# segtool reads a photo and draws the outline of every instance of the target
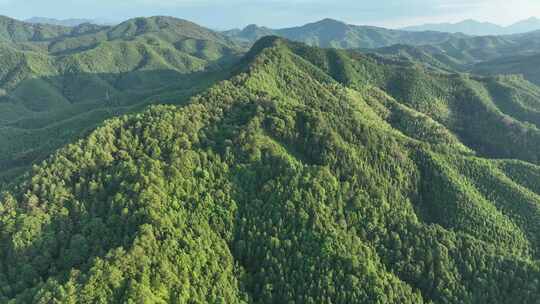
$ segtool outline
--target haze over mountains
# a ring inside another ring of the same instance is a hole
[[[69,26],[32,24],[0,16],[0,180],[0,303],[17,304],[74,303],[372,303],[389,304],[536,303],[540,297],[540,75],[540,31],[506,36],[480,36],[434,32],[413,32],[350,25],[330,19],[278,31],[252,26],[241,31],[216,32],[186,20],[159,16],[127,20],[115,26],[84,24]]]
[[[82,24],[87,23],[99,25],[113,25],[117,23],[107,19],[100,18],[96,19],[60,19],[41,17],[32,17],[23,21],[25,22],[35,24],[45,24],[72,27],[78,26]]]
[[[332,19],[328,19],[298,27],[275,31],[251,26],[242,31],[219,33],[184,20],[168,17],[136,18],[112,27],[87,24],[71,27],[24,23],[3,16],[0,21],[0,49],[4,62],[0,75],[1,103],[0,123],[5,126],[3,137],[7,144],[1,147],[0,166],[4,175],[23,168],[30,161],[42,158],[55,149],[114,113],[122,113],[159,96],[176,96],[192,94],[193,90],[202,89],[223,77],[219,72],[223,67],[233,62],[257,40],[266,35],[273,34],[314,46],[360,49],[386,57],[409,60],[428,68],[446,72],[473,72],[487,75],[502,74],[523,74],[527,80],[540,84],[540,76],[533,62],[539,57],[540,39],[536,33],[503,37],[469,37],[459,34],[424,32],[415,33],[371,27],[352,26]],[[57,133],[52,140],[41,142],[41,137]],[[170,102],[170,98],[163,97],[160,102]]]
[[[297,27],[278,29],[271,29],[254,25],[250,25],[242,30],[233,30],[224,32],[224,34],[238,41],[242,41],[246,43],[252,43],[264,36],[270,35],[274,35],[320,47],[351,48],[376,48],[401,43],[407,43],[413,45],[418,45],[443,42],[447,40],[451,37],[461,37],[464,35],[433,32],[424,32],[420,33],[386,29],[381,27],[351,25],[334,19],[323,19],[323,20]]]
[[[62,26],[73,27],[86,23],[94,23],[93,20],[89,19],[63,19],[63,20],[51,18],[38,17],[35,17],[24,20],[24,21],[28,23],[37,24],[44,24],[57,25]]]
[[[508,35],[540,30],[540,19],[532,16],[531,18],[517,22],[507,26],[503,26],[488,22],[481,22],[470,19],[455,23],[439,23],[419,25],[402,28],[403,30],[412,31],[435,31],[451,33],[463,33],[469,35],[485,36],[486,35]]]
[[[507,35],[523,33],[540,30],[540,18],[535,17],[531,17],[506,26],[502,26],[494,23],[477,21],[473,19],[468,19],[460,22],[452,23],[436,23],[416,25],[400,28],[400,30],[411,31],[434,31],[448,33],[462,33],[468,35],[480,36],[493,35]],[[254,24],[246,26],[244,29],[237,29],[226,31],[229,35],[237,35],[238,37],[252,42],[265,35],[274,34],[272,35],[287,36],[287,32],[294,32],[296,30],[302,30],[303,27],[316,27],[317,25],[332,26],[342,26],[346,23],[331,19],[327,19],[302,26],[291,28],[273,29],[263,26],[259,26]],[[23,21],[30,23],[35,23],[66,26],[77,26],[86,23],[101,25],[114,25],[118,23],[107,19],[59,19],[43,17],[32,17]],[[357,27],[356,30],[361,28],[374,30],[378,27],[347,25],[351,27]],[[342,23],[340,25],[335,23]]]
[[[494,75],[499,74],[520,74],[530,81],[540,85],[540,79],[537,66],[535,64],[539,55],[540,41],[540,31],[523,34],[500,36],[477,36],[465,38],[454,38],[438,44],[415,46],[401,44],[377,49],[371,49],[366,51],[415,61],[429,67],[446,71],[470,72],[480,74]]]

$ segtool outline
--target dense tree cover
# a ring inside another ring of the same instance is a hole
[[[537,188],[540,166],[520,161],[496,161],[476,156],[475,146],[461,144],[460,138],[468,129],[456,135],[444,109],[454,109],[448,98],[431,108],[420,98],[404,99],[413,92],[440,92],[437,87],[418,88],[418,84],[403,85],[404,95],[384,92],[388,71],[372,58],[352,54],[308,48],[275,38],[260,41],[245,58],[234,77],[197,96],[183,106],[154,106],[142,112],[111,119],[85,138],[62,149],[3,192],[0,201],[0,302],[13,303],[536,303],[540,294],[540,273],[538,229],[540,195]],[[376,67],[362,79],[351,77]],[[480,97],[467,102],[483,104]]]
[[[231,30],[223,33],[239,43],[251,45],[264,36],[273,35],[319,47],[345,49],[361,49],[366,52],[373,53],[396,58],[407,59],[436,70],[451,72],[457,71],[488,75],[507,74],[523,74],[528,81],[540,84],[540,75],[537,68],[539,62],[540,36],[540,31],[521,34],[494,36],[467,36],[459,33],[453,34],[434,31],[420,31],[392,30],[368,26],[349,25],[340,21],[329,19],[325,19],[320,21],[296,27],[279,29],[272,29],[255,25],[250,25],[241,30]]]
[[[520,20],[510,25],[504,26],[488,22],[481,22],[473,19],[469,19],[454,23],[435,23],[409,26],[402,29],[404,30],[417,31],[435,31],[455,33],[463,33],[468,35],[481,36],[507,35],[523,33],[540,30],[540,19],[533,17],[527,18],[529,19]]]
[[[388,46],[383,48],[364,50],[367,52],[411,60],[433,69],[445,71],[456,71],[487,75],[508,74],[522,74],[527,80],[540,85],[540,76],[537,68],[539,60],[540,36],[538,31],[525,34],[502,36],[470,37],[461,38],[453,37],[441,43],[421,45],[414,46],[408,43]]]
[[[406,107],[410,108],[426,115],[458,137],[460,141],[480,155],[495,158],[512,158],[538,163],[539,159],[540,132],[538,128],[538,98],[540,91],[538,87],[517,76],[482,77],[465,74],[436,72],[423,67],[413,62],[363,54],[353,51],[320,49],[307,47],[301,44],[292,44],[295,51],[336,80],[362,92],[371,91],[373,87],[377,87]]]
[[[3,16],[0,16],[0,41],[4,41],[22,43],[32,41],[45,41],[45,40],[59,37],[69,35],[71,31],[71,28],[55,25],[33,24],[26,23]]]
[[[480,74],[494,75],[497,74],[521,74],[528,80],[540,86],[540,72],[536,68],[540,63],[540,53],[529,55],[518,55],[499,58],[477,64],[473,67],[472,72]]]
[[[136,18],[112,27],[105,27],[86,24],[72,28],[24,23],[0,16],[0,56],[2,63],[0,70],[0,176],[11,175],[9,173],[42,158],[58,148],[90,130],[107,118],[139,108],[143,104],[172,102],[171,96],[178,102],[188,98],[226,76],[229,64],[234,63],[242,50],[225,36],[187,21],[168,17]],[[48,34],[38,34],[38,30]]]
[[[274,34],[318,46],[342,48],[362,48],[386,46],[401,43],[384,49],[369,50],[390,58],[386,70],[393,70],[395,62],[413,62],[439,72],[472,71],[485,74],[502,73],[523,73],[526,79],[535,82],[537,77],[532,61],[538,49],[540,41],[537,33],[499,37],[476,37],[430,32],[416,33],[350,25],[328,19],[298,27],[278,30],[249,26],[245,30],[219,33],[184,20],[167,17],[135,18],[114,26],[102,26],[87,24],[71,27],[24,23],[5,17],[0,17],[0,54],[3,64],[0,68],[0,179],[7,179],[28,168],[28,164],[41,160],[59,147],[78,138],[107,118],[136,110],[149,103],[181,102],[220,80],[229,77],[228,73],[244,49],[237,41],[251,43],[262,36]],[[390,81],[396,88],[391,95],[399,99],[403,89],[399,83],[407,82],[407,74],[387,80],[378,68],[362,70],[362,81]],[[350,68],[339,52],[328,52],[331,73],[340,82],[350,84],[350,70],[340,74],[340,68]],[[518,92],[510,94],[526,101],[536,94],[525,88],[524,81],[519,81]],[[487,155],[501,157],[515,157],[515,150],[502,154],[492,152],[504,148],[500,146],[488,148]],[[523,115],[510,115],[524,122],[530,122],[530,112]],[[477,138],[463,139],[469,145],[479,142]],[[520,155],[519,159],[534,160],[532,155]],[[494,64],[478,63],[492,58]],[[448,128],[456,133],[460,126]],[[380,83],[375,86],[390,91]],[[520,133],[524,128],[517,128],[513,133]],[[518,143],[530,142],[521,138]],[[426,103],[431,104],[430,100],[422,97]],[[441,81],[429,75],[430,80]],[[483,145],[478,150],[488,147]]]

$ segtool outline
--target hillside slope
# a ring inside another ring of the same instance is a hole
[[[540,32],[532,32],[525,34],[506,36],[490,36],[450,39],[442,43],[418,46],[400,44],[377,49],[365,49],[364,52],[375,53],[385,56],[403,58],[420,63],[431,68],[448,71],[470,72],[476,74],[492,75],[503,74],[520,74],[530,81],[540,85],[540,81],[535,63],[540,53]]]
[[[540,69],[538,69],[540,62],[540,53],[536,54],[530,55],[521,55],[504,57],[476,64],[472,67],[472,72],[479,74],[489,75],[504,74],[520,74],[528,80],[540,86]]]
[[[400,102],[430,117],[444,126],[459,137],[461,141],[478,153],[491,158],[515,158],[537,163],[539,159],[538,148],[539,141],[538,100],[539,88],[520,77],[512,76],[484,77],[462,74],[433,71],[411,61],[395,60],[373,55],[366,55],[353,51],[308,49],[300,48],[306,52],[305,57],[341,83],[360,90],[367,86],[377,87]]]
[[[490,136],[476,144],[466,140],[485,130],[483,114],[492,119],[490,127],[503,140],[512,126],[498,125],[505,103],[492,103],[473,94],[516,80],[472,79],[431,74],[413,67],[381,62],[354,52],[323,50],[270,37],[259,41],[236,68],[236,75],[181,106],[155,106],[143,112],[111,119],[85,139],[65,147],[2,194],[0,209],[0,273],[0,301],[11,303],[185,303],[533,303],[539,298],[540,263],[540,196],[537,188],[540,166],[522,161],[491,160],[478,155],[513,153],[519,158],[520,152],[492,144]],[[478,116],[461,125],[456,110],[467,111],[473,106]],[[519,108],[504,109],[509,114],[531,115],[538,102]],[[469,86],[456,92],[452,83]],[[445,96],[437,85],[449,85]],[[530,124],[531,137],[539,132]]]
[[[34,24],[23,22],[3,16],[0,16],[0,41],[17,42],[39,41],[43,41],[67,35],[71,32],[71,28],[56,25]]]
[[[391,30],[375,27],[350,25],[340,21],[329,19],[325,19],[320,21],[296,27],[280,29],[272,29],[251,24],[242,30],[231,30],[223,33],[241,44],[249,46],[262,37],[273,35],[319,47],[345,49],[360,49],[368,53],[376,53],[382,55],[408,59],[437,70],[453,72],[465,72],[478,73],[486,75],[509,74],[523,74],[528,81],[540,84],[534,63],[539,54],[540,44],[540,31],[535,31],[519,34],[495,36],[470,36],[429,31],[415,31]]]
[[[218,81],[227,78],[236,61],[246,49],[224,35],[180,19],[159,16],[148,18],[135,18],[112,27],[87,24],[71,27],[29,24],[4,17],[0,18],[0,52],[4,64],[0,68],[0,179],[8,179],[26,169],[34,162],[42,159],[58,148],[92,129],[104,119],[139,109],[147,103],[180,103]],[[282,35],[311,44],[344,48],[386,45],[399,42],[414,44],[433,43],[428,45],[414,46],[402,44],[370,51],[392,58],[406,58],[436,71],[449,72],[457,71],[481,73],[487,75],[499,73],[521,73],[531,82],[539,83],[533,65],[527,64],[529,59],[534,59],[540,43],[537,33],[503,37],[479,37],[465,38],[453,35],[432,33],[410,33],[349,25],[334,20],[326,19],[306,26],[281,30]],[[248,42],[276,31],[270,29],[251,26],[242,31]],[[483,65],[483,60],[493,60]]]
[[[33,18],[25,19],[24,22],[35,24],[44,24],[64,26],[70,27],[74,27],[87,23],[94,24],[99,24],[97,25],[101,24],[95,21],[97,20],[87,19],[80,19],[76,18],[64,19],[59,19],[43,17],[31,17]]]
[[[4,63],[0,68],[0,176],[19,166],[27,166],[37,159],[41,159],[55,149],[71,141],[107,118],[138,108],[140,103],[161,102],[159,103],[180,102],[224,77],[223,71],[236,61],[243,50],[224,36],[187,21],[168,17],[134,18],[111,28],[86,24],[72,29],[42,25],[32,25],[12,20],[5,26],[0,22],[0,33],[5,30],[15,37],[39,28],[61,29],[67,33],[50,35],[47,39],[29,38],[0,42],[0,54]]]
[[[80,103],[99,99],[103,100],[107,96],[112,99],[121,94],[127,85],[140,91],[152,89],[178,82],[181,78],[170,76],[204,71],[236,56],[240,49],[226,37],[187,21],[168,17],[134,18],[114,27],[103,27],[87,25],[72,29],[69,35],[58,37],[44,41],[30,41],[25,44],[7,43],[0,44],[0,50],[4,63],[0,71],[0,84],[7,106],[16,107],[22,106],[31,111],[54,110],[54,105],[47,103]],[[163,70],[162,76],[143,79],[138,74],[154,71],[157,76]],[[41,86],[39,92],[41,100],[36,100],[35,91],[27,87]],[[30,30],[35,26],[21,23],[23,29]]]

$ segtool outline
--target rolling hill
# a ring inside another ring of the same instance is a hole
[[[489,75],[504,74],[521,74],[525,78],[534,83],[540,86],[540,71],[538,67],[540,63],[540,53],[532,55],[528,55],[508,56],[476,64],[472,70],[473,73]]]
[[[536,68],[539,32],[507,36],[468,37],[430,32],[415,33],[349,25],[329,19],[299,27],[279,30],[250,26],[243,30],[218,33],[184,20],[168,17],[134,18],[115,26],[83,25],[68,27],[26,23],[2,17],[0,26],[0,138],[0,254],[0,303],[31,303],[535,303],[540,295],[540,93]]]
[[[451,39],[439,44],[435,44],[416,46],[402,44],[376,49],[363,49],[367,52],[410,60],[432,68],[450,72],[456,71],[487,75],[508,74],[521,74],[529,81],[540,85],[540,81],[536,71],[535,61],[540,53],[540,31],[525,34],[502,36],[488,36]]]
[[[76,18],[64,19],[60,19],[41,17],[33,17],[28,19],[24,20],[24,22],[36,24],[44,24],[64,26],[71,27],[75,27],[86,23],[100,25],[115,25],[115,23],[109,20],[103,19],[80,19]]]
[[[27,23],[38,24],[45,24],[62,26],[71,27],[79,26],[79,25],[87,23],[92,23],[94,22],[90,19],[63,19],[63,20],[51,18],[39,17],[33,17],[25,20],[23,21]]]
[[[278,29],[271,29],[254,25],[248,26],[242,30],[235,30],[224,32],[228,36],[237,41],[243,43],[252,44],[260,38],[269,35],[276,35],[291,40],[305,43],[313,46],[350,49],[355,48],[377,48],[402,43],[413,45],[431,44],[444,42],[452,37],[464,37],[464,35],[457,35],[435,32],[412,32],[396,30],[392,30],[376,27],[351,25],[337,20],[329,19],[323,19],[323,20],[297,27]]]
[[[108,120],[88,136],[65,147],[7,187],[0,200],[0,301],[11,303],[185,303],[534,303],[540,295],[540,191],[537,185],[540,172],[539,88],[517,77],[475,77],[431,71],[413,63],[342,50],[316,48],[274,37],[266,37],[257,42],[231,70],[231,76],[179,106],[162,105]]]
[[[174,102],[181,102],[183,96],[187,98],[197,91],[206,87],[222,77],[224,68],[237,60],[243,50],[224,36],[187,21],[168,17],[134,18],[111,28],[86,24],[72,28],[43,25],[33,25],[6,18],[0,19],[0,37],[6,37],[5,42],[0,42],[0,52],[3,62],[0,73],[0,169],[3,175],[22,165],[26,166],[34,160],[43,158],[55,149],[71,141],[105,119],[136,108],[145,103],[158,102],[162,103],[173,102],[168,96],[174,96]]]
[[[472,19],[468,19],[460,22],[454,23],[442,23],[426,24],[413,26],[402,28],[402,30],[411,31],[432,31],[452,33],[463,33],[469,35],[483,36],[490,35],[495,35],[500,34],[504,31],[504,27],[493,23],[487,22],[480,22]]]
[[[32,41],[44,41],[66,35],[70,33],[71,29],[66,27],[52,25],[38,24],[32,24],[23,22],[3,16],[0,16],[0,41],[5,42],[12,42],[16,43]]]
[[[470,19],[455,23],[443,23],[427,24],[402,28],[402,30],[411,31],[435,31],[451,33],[463,33],[469,35],[483,36],[490,35],[507,35],[523,33],[540,30],[540,18],[532,17],[525,20],[519,21],[507,26],[503,26],[488,22],[481,22]]]
[[[535,73],[534,60],[539,53],[540,45],[540,31],[535,31],[519,34],[496,36],[475,36],[471,37],[460,34],[452,34],[431,31],[403,30],[391,30],[367,26],[361,26],[349,25],[343,22],[331,19],[325,19],[320,21],[296,27],[280,29],[272,29],[251,24],[242,30],[233,30],[224,32],[224,34],[239,43],[248,46],[264,36],[273,35],[319,47],[346,49],[360,49],[365,52],[411,60],[439,71],[479,73],[485,75],[510,74],[522,74],[527,80],[540,85],[540,81]],[[516,29],[532,24],[534,19],[515,24],[515,30],[508,29],[508,33],[521,32]],[[462,24],[464,28],[478,27],[482,25],[471,21]],[[490,31],[479,31],[473,35],[485,34]]]

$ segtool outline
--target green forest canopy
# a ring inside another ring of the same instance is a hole
[[[520,77],[484,77],[432,72],[412,63],[363,55],[353,51],[314,48],[273,37],[261,39],[234,68],[234,75],[179,106],[153,106],[141,112],[110,119],[87,137],[61,149],[3,192],[0,207],[0,300],[9,303],[472,303],[534,303],[540,295],[540,221],[538,88]]]

